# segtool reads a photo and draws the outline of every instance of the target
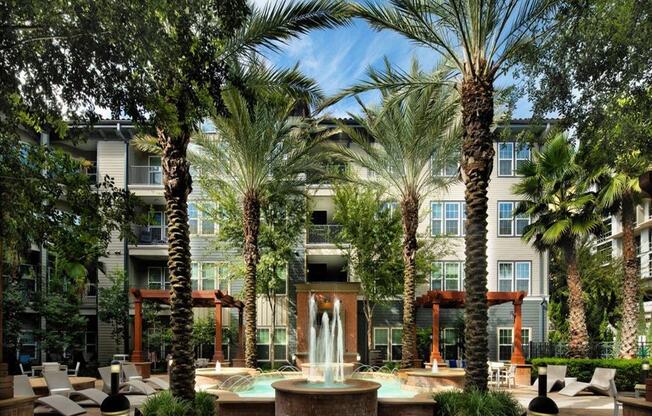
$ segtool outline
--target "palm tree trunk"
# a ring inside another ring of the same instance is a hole
[[[404,273],[403,308],[402,358],[400,364],[401,368],[409,368],[413,366],[416,350],[416,314],[415,301],[416,279],[416,264],[417,242],[416,234],[419,221],[418,211],[419,207],[419,201],[415,192],[409,192],[403,199],[401,204],[403,223],[403,251]]]
[[[250,368],[256,368],[257,364],[256,349],[256,329],[257,325],[256,310],[256,281],[257,265],[259,258],[258,238],[260,222],[260,203],[256,194],[251,191],[244,195],[243,206],[244,248],[243,252],[245,265],[244,300],[245,338],[245,356],[246,366]]]
[[[633,232],[636,220],[636,214],[634,202],[629,194],[624,194],[622,202],[622,214],[623,238],[622,237],[623,246],[624,280],[623,285],[623,308],[621,334],[620,357],[630,359],[636,357],[636,340],[639,318],[639,305],[640,299],[639,292],[640,288],[639,271],[639,263],[636,252],[635,240]]]
[[[170,373],[170,388],[173,396],[192,401],[195,395],[194,351],[191,341],[193,320],[191,274],[191,261],[187,206],[187,198],[192,189],[192,184],[186,152],[190,137],[190,131],[185,131],[176,136],[167,135],[163,130],[158,129],[158,140],[163,152],[161,161],[163,174],[164,195],[166,200],[167,232],[168,242],[168,266],[171,287],[170,296],[171,327],[173,332],[172,343],[172,358],[174,363]]]
[[[487,391],[488,334],[487,273],[487,212],[488,204],[487,191],[493,166],[494,151],[493,147],[494,137],[490,129],[493,118],[493,85],[491,80],[472,79],[465,77],[461,87],[462,111],[463,120],[462,173],[466,187],[465,196],[467,214],[465,244],[465,332],[465,357],[467,364],[465,379],[465,388]]]
[[[581,278],[578,268],[577,262],[576,249],[573,241],[564,245],[564,254],[567,267],[567,282],[569,293],[569,297],[568,301],[569,307],[569,328],[570,332],[569,353],[572,358],[586,358],[588,346],[588,336]]]

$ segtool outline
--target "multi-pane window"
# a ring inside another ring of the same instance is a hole
[[[438,161],[434,155],[431,158],[431,172],[433,176],[444,177],[452,177],[456,176],[458,171],[459,165],[459,154],[457,154],[457,159],[448,161],[449,162]]]
[[[209,262],[192,262],[191,267],[191,281],[193,290],[212,290],[219,289],[224,291],[227,290],[228,281],[227,281],[226,276],[227,270],[225,265],[221,263]]]
[[[514,339],[513,334],[513,328],[498,328],[497,332],[498,340],[498,361],[510,361],[512,353]],[[522,328],[521,333],[522,339],[523,351],[526,357],[531,337],[531,328]]]
[[[213,235],[216,233],[216,225],[211,214],[211,213],[215,211],[215,205],[211,203],[205,203],[200,207],[194,202],[188,203],[188,210],[189,228],[190,234]]]
[[[455,328],[444,328],[442,331],[440,344],[442,348],[443,356],[444,359],[457,359],[459,354],[458,355],[457,340],[457,332]]]
[[[165,226],[165,217],[163,211],[153,211],[150,216],[150,221],[148,225],[148,229],[150,233],[152,242],[159,242],[166,241]]]
[[[498,144],[498,165],[499,169],[498,172],[499,176],[512,176],[516,174],[518,169],[527,161],[531,159],[531,148],[529,144],[509,142],[502,142]]]
[[[392,216],[400,212],[399,209],[400,211],[399,203],[395,201],[387,201],[382,204],[382,208],[383,212],[388,210]]]
[[[36,359],[38,355],[38,347],[34,331],[30,330],[20,330],[20,343],[19,341],[20,348],[20,356],[28,355],[30,359]]]
[[[166,289],[170,289],[170,284],[168,278],[168,271],[167,267],[148,267],[148,288],[157,290]]]
[[[96,332],[86,331],[84,337],[84,348],[86,353],[93,355],[97,352],[96,337]]]
[[[431,202],[431,236],[445,235],[450,236],[462,236],[465,234],[466,206],[465,202],[453,201],[438,201],[436,202]]]
[[[514,215],[514,211],[516,208],[518,203],[513,201],[498,201],[498,236],[522,236],[526,227],[530,224],[530,216],[527,214],[520,214]]]
[[[498,291],[530,291],[531,273],[531,263],[528,261],[518,261],[514,262],[502,261],[498,263]]]
[[[270,351],[271,343],[270,328],[258,328],[256,333],[257,357],[259,361],[270,361]],[[283,327],[281,328],[275,328],[274,345],[273,344],[274,352],[274,361],[287,361],[287,329]]]
[[[383,351],[383,355],[387,361],[400,361],[402,356],[401,354],[402,346],[402,328],[398,327],[393,328],[381,327],[375,327],[373,333],[373,341],[374,349]]]
[[[464,263],[459,261],[438,261],[432,263],[431,272],[431,290],[451,290],[455,291],[459,290],[463,290],[464,286],[463,280],[464,272]]]
[[[159,156],[150,156],[148,159],[148,185],[162,185],[162,178],[161,157]]]

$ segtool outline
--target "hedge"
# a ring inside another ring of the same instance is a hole
[[[648,360],[636,359],[579,359],[557,358],[538,358],[532,360],[533,369],[532,372],[533,377],[536,378],[538,366],[543,364],[548,365],[567,365],[566,377],[577,377],[578,381],[589,382],[596,367],[617,369],[615,380],[618,391],[634,391],[634,385],[640,383],[642,371],[641,367],[643,362]]]

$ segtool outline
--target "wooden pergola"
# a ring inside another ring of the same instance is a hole
[[[222,308],[238,308],[238,333],[239,345],[242,344],[242,334],[243,314],[244,304],[240,301],[225,293],[220,290],[203,290],[199,291],[192,291],[192,307],[215,307],[215,349],[213,357],[213,361],[224,361],[224,356],[222,350]],[[134,297],[134,347],[131,356],[132,361],[138,363],[144,361],[142,346],[142,304],[143,300],[148,300],[169,305],[170,301],[170,290],[159,290],[131,288],[130,292]]]
[[[465,292],[461,291],[452,291],[432,290],[417,299],[417,305],[432,309],[432,342],[431,361],[436,360],[441,363],[443,360],[439,351],[439,332],[440,308],[463,308],[465,303]],[[514,339],[511,359],[511,363],[516,364],[525,364],[525,358],[523,354],[522,341],[522,302],[527,293],[523,291],[515,292],[487,292],[487,301],[489,307],[509,302],[513,303],[514,309],[514,314],[513,335]]]

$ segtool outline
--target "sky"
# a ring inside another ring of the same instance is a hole
[[[297,39],[290,40],[286,45],[282,45],[279,52],[263,51],[264,56],[275,66],[286,67],[298,64],[302,72],[316,80],[327,96],[331,95],[364,79],[368,67],[382,67],[385,55],[393,65],[405,69],[409,68],[412,57],[416,57],[423,69],[430,70],[437,64],[439,57],[434,51],[416,45],[394,32],[386,31],[378,32],[368,26],[366,22],[357,19],[347,26],[333,29],[313,31]],[[350,98],[338,103],[327,110],[330,115],[338,117],[346,117],[348,112],[359,113],[359,107],[354,99]],[[520,99],[513,117],[521,118],[530,116],[531,107],[527,99]],[[515,83],[511,76],[504,76],[496,82],[496,87],[506,87]],[[360,96],[365,103],[377,100],[377,93]],[[267,3],[276,0],[253,0],[255,7],[262,7]]]

